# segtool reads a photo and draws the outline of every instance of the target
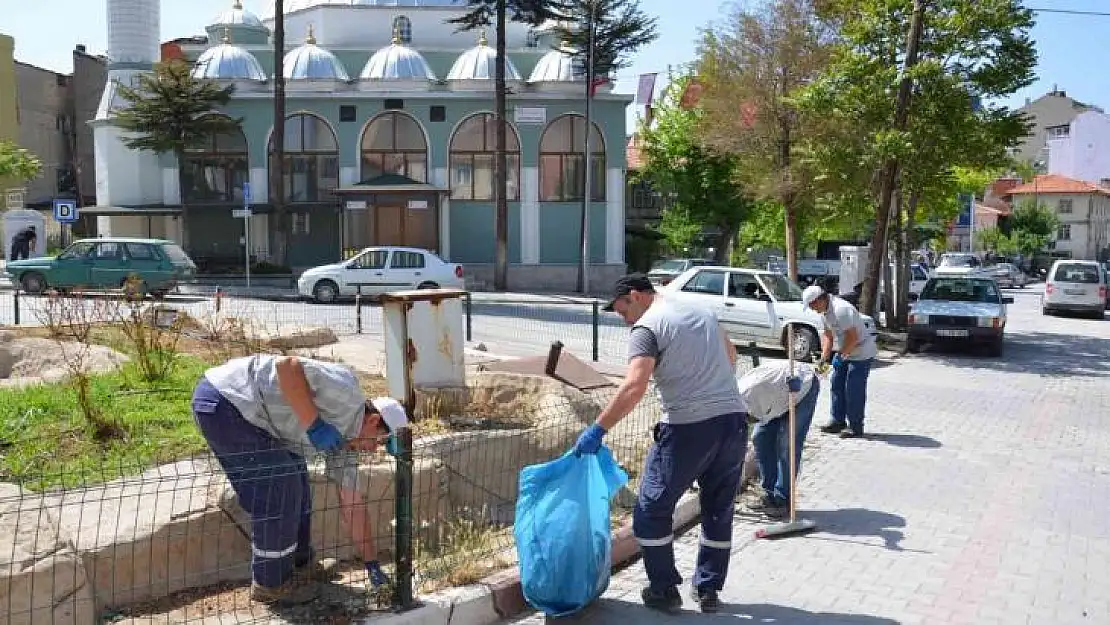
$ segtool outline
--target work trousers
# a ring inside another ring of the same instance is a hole
[[[303,566],[314,558],[311,542],[311,493],[305,459],[287,450],[270,434],[246,421],[235,407],[203,377],[195,389],[192,401],[194,419],[227,476],[241,506],[251,516],[252,542],[252,575],[254,582],[266,587],[277,587],[289,579],[295,566]]]
[[[789,502],[790,493],[789,436],[789,412],[779,417],[755,426],[752,437],[752,441],[760,470],[763,490],[776,504],[785,505]],[[820,387],[818,380],[814,379],[809,390],[801,397],[795,406],[795,470],[800,472],[803,445],[815,413]]]
[[[13,241],[11,246],[10,255],[10,260],[13,261],[30,258],[30,242],[25,240],[20,240],[18,241]]]
[[[852,430],[860,433],[864,433],[864,424],[868,381],[873,359],[848,361],[834,370],[830,378],[831,394],[831,418],[833,422],[848,425]]]
[[[699,486],[701,513],[701,537],[693,585],[701,591],[722,589],[728,571],[735,497],[739,484],[747,440],[747,422],[745,413],[729,413],[698,423],[677,425],[662,422],[655,426],[655,441],[646,458],[637,505],[634,511],[633,530],[641,549],[646,573],[652,588],[659,592],[678,585],[683,581],[675,565],[673,545],[673,517],[678,500],[696,481]]]

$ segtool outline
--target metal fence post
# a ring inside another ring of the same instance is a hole
[[[472,341],[472,302],[471,293],[467,291],[464,298],[465,318],[465,337],[467,342]]]
[[[218,314],[221,310],[222,298],[222,288],[217,285],[215,295],[215,310]]]
[[[595,363],[599,361],[599,339],[600,307],[600,301],[594,300],[592,307],[592,359]]]
[[[21,325],[20,294],[20,290],[18,287],[14,289],[13,300],[13,307],[14,325]]]
[[[394,611],[401,612],[412,608],[414,603],[413,574],[413,444],[411,428],[399,428],[395,434],[399,449],[396,465],[395,482],[395,580],[393,602]]]
[[[355,301],[356,313],[356,334],[362,334],[363,324],[362,315],[361,292],[361,284],[356,287]]]
[[[760,366],[760,357],[757,346],[755,342],[748,343],[748,350],[753,362],[753,366],[756,367]]]

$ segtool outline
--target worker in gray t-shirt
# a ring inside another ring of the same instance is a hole
[[[877,354],[875,338],[867,328],[862,316],[852,304],[815,285],[806,288],[803,292],[803,304],[820,315],[823,323],[822,340],[822,362],[831,364],[833,369],[830,379],[831,394],[831,421],[820,428],[823,432],[833,434],[839,433],[842,438],[856,438],[863,437],[868,379],[873,361]]]
[[[705,612],[716,611],[728,568],[731,545],[733,510],[747,442],[747,419],[734,372],[736,352],[711,310],[674,304],[655,292],[650,281],[643,274],[632,274],[619,279],[606,311],[615,311],[631,326],[628,371],[615,397],[578,439],[576,453],[597,453],[603,437],[636,407],[654,377],[663,415],[654,427],[654,444],[646,457],[632,528],[640,545],[649,584],[641,593],[647,607],[669,611],[680,608],[683,600],[677,588],[683,581],[676,568],[673,550],[673,516],[678,499],[697,481],[700,491],[702,530],[696,570],[692,580],[693,598]]]
[[[317,562],[312,548],[310,527],[312,500],[305,456],[324,453],[327,478],[337,484],[342,518],[349,529],[355,547],[364,558],[370,585],[377,587],[389,582],[377,559],[371,522],[359,483],[358,452],[372,452],[386,439],[389,451],[396,453],[394,432],[409,425],[404,408],[394,398],[365,399],[354,372],[341,365],[304,358],[261,355],[233,359],[206,371],[193,393],[192,406],[196,422],[228,478],[242,507],[252,517],[252,599],[264,603],[291,604],[310,602],[318,592],[314,583],[333,576],[334,563]]]

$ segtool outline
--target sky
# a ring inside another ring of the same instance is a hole
[[[1011,97],[1004,103],[1017,107],[1058,87],[1078,100],[1110,109],[1110,73],[1104,71],[1107,39],[1110,35],[1110,16],[1052,13],[1040,13],[1033,34],[1039,49],[1038,79],[1034,84]],[[49,0],[45,2],[3,0],[4,8],[0,13],[0,31],[16,38],[16,58],[21,61],[65,73],[72,71],[71,52],[76,44],[84,43],[92,54],[104,54],[106,37],[105,0]],[[634,55],[630,66],[619,73],[616,91],[635,94],[639,74],[657,73],[656,94],[664,87],[668,67],[693,60],[700,30],[725,16],[729,5],[716,0],[640,0],[645,12],[658,18],[659,39]],[[215,16],[232,5],[232,0],[163,0],[162,5],[162,40],[204,34],[204,26]],[[1110,13],[1110,3],[1105,0],[1026,0],[1026,7]],[[261,13],[266,0],[243,0],[246,9]],[[641,107],[632,104],[629,108],[629,134]]]

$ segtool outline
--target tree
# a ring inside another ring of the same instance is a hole
[[[21,182],[31,180],[41,175],[42,165],[41,160],[27,150],[10,141],[0,141],[0,179],[15,178]]]
[[[182,245],[188,250],[190,241],[185,160],[185,152],[190,148],[202,145],[215,135],[240,131],[242,120],[215,113],[228,104],[234,91],[234,85],[221,87],[211,80],[194,78],[189,64],[177,59],[156,64],[153,72],[140,74],[138,86],[119,85],[120,96],[129,106],[115,113],[111,122],[131,135],[123,140],[127,147],[134,150],[146,150],[161,154],[170,152],[176,157],[184,227]]]
[[[1055,212],[1044,204],[1028,200],[1021,203],[1014,209],[1009,222],[1011,245],[1015,251],[1025,256],[1031,256],[1044,250],[1049,243],[1055,241],[1060,222]]]
[[[703,135],[708,145],[740,156],[752,190],[759,198],[777,201],[784,210],[783,228],[789,276],[797,278],[798,225],[805,207],[815,207],[816,181],[811,170],[797,156],[802,140],[815,132],[822,122],[817,117],[805,115],[791,101],[792,93],[817,78],[828,62],[834,31],[815,13],[815,0],[775,0],[756,8],[738,7],[725,25],[706,30],[698,50],[697,74],[704,87],[701,104],[705,112],[702,118]]]
[[[705,224],[713,224],[723,233],[716,247],[717,261],[727,261],[751,202],[746,196],[737,171],[738,159],[733,155],[717,153],[703,145],[698,134],[702,109],[695,107],[682,108],[681,99],[692,77],[687,75],[672,77],[659,102],[652,125],[641,123],[642,152],[644,159],[643,175],[658,190],[672,194],[674,201],[665,211],[662,225],[691,240]],[[690,243],[679,246],[667,229],[661,229],[671,243],[680,249]]]
[[[703,224],[697,220],[687,211],[678,209],[672,206],[663,210],[659,224],[655,227],[658,232],[664,236],[668,247],[672,253],[680,252],[693,246],[695,241],[703,228]]]
[[[611,79],[615,72],[629,65],[629,57],[642,47],[657,39],[656,20],[641,12],[638,0],[561,0],[567,19],[558,23],[554,31],[561,39],[561,48],[574,58],[579,67],[584,69],[586,82],[585,93],[586,140],[587,146],[592,132],[591,103],[596,88]],[[588,208],[592,189],[591,179],[592,161],[587,149],[580,221],[578,290],[584,293],[588,290],[587,267],[589,260],[587,234]]]
[[[870,196],[876,226],[872,238],[871,261],[860,311],[873,315],[877,282],[885,262],[890,223],[895,225],[895,232],[911,232],[917,207],[948,201],[956,195],[954,166],[990,168],[1007,164],[1007,150],[1029,131],[1022,114],[985,102],[1003,98],[1033,82],[1037,51],[1029,35],[1034,13],[1009,0],[823,0],[823,15],[840,26],[842,41],[834,61],[821,78],[801,91],[798,100],[802,108],[850,131],[836,136],[838,145],[815,151],[815,166],[829,179],[870,177],[865,189]]]
[[[562,14],[554,10],[557,0],[468,0],[470,11],[447,22],[458,25],[460,31],[483,29],[493,24],[496,28],[495,103],[495,154],[493,170],[495,203],[495,263],[494,286],[495,290],[503,291],[507,289],[508,253],[508,223],[506,143],[507,91],[505,74],[506,62],[506,29],[510,11],[512,21],[537,26],[549,20],[560,18]]]

